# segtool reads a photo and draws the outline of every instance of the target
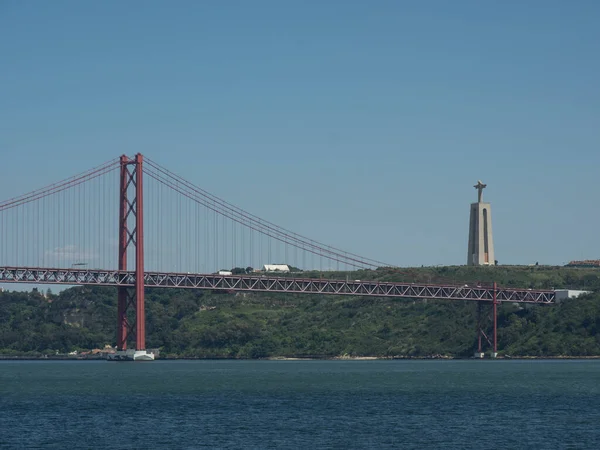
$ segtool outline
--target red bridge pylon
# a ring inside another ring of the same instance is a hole
[[[114,359],[123,360],[141,360],[154,359],[154,354],[146,352],[145,335],[144,265],[143,189],[143,156],[139,153],[132,159],[123,154],[120,159],[119,245],[118,270],[123,271],[128,271],[128,250],[133,247],[135,251],[135,283],[133,287],[119,286],[118,291],[117,348],[117,352]],[[135,337],[135,350],[128,350],[128,341]]]

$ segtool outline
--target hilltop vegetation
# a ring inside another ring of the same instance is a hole
[[[434,355],[471,356],[475,348],[475,303],[312,295],[220,293],[210,291],[147,289],[147,348],[161,348],[161,356],[249,358],[284,356],[293,357],[374,356],[423,357]],[[50,354],[103,347],[115,343],[116,311],[116,288],[78,287],[65,290],[57,295],[38,292],[0,292],[0,354]],[[514,356],[583,356],[600,355],[600,293],[590,295],[551,306],[522,307],[504,303],[499,309],[499,348],[503,354]],[[531,288],[581,288],[600,291],[600,270],[550,267],[462,267],[458,266],[399,270],[381,269],[375,271],[304,273],[303,276],[372,280],[471,284],[497,281],[500,285]]]

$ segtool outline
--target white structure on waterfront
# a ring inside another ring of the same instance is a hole
[[[491,210],[491,204],[483,202],[483,190],[487,185],[480,181],[474,186],[478,191],[478,201],[471,204],[470,211],[467,265],[495,265],[495,260],[492,229]]]
[[[144,350],[126,349],[128,350],[117,350],[116,352],[107,354],[107,361],[155,361],[155,355],[152,351]]]

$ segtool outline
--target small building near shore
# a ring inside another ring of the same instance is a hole
[[[576,298],[582,295],[583,295],[587,294],[592,292],[591,291],[579,290],[557,289],[559,290],[555,290],[555,300],[557,303],[563,300],[571,298]]]

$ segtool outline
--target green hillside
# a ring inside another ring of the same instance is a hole
[[[475,302],[364,298],[345,296],[270,294],[227,294],[208,291],[147,289],[147,348],[161,348],[161,356],[182,357],[215,357],[222,358],[374,356],[387,357],[424,357],[436,355],[469,357],[475,349]],[[74,350],[87,350],[115,343],[116,313],[116,288],[75,287],[56,295],[37,292],[0,292],[0,355],[34,355],[64,353]],[[504,304],[499,307],[499,351],[509,356],[600,356],[600,293],[584,296],[557,304],[526,307]],[[600,291],[600,270],[535,266],[531,267],[502,266],[482,268],[456,266],[394,270],[382,269],[372,271],[307,273],[302,275],[331,278],[464,284],[497,281],[500,285],[530,288],[579,288]]]

